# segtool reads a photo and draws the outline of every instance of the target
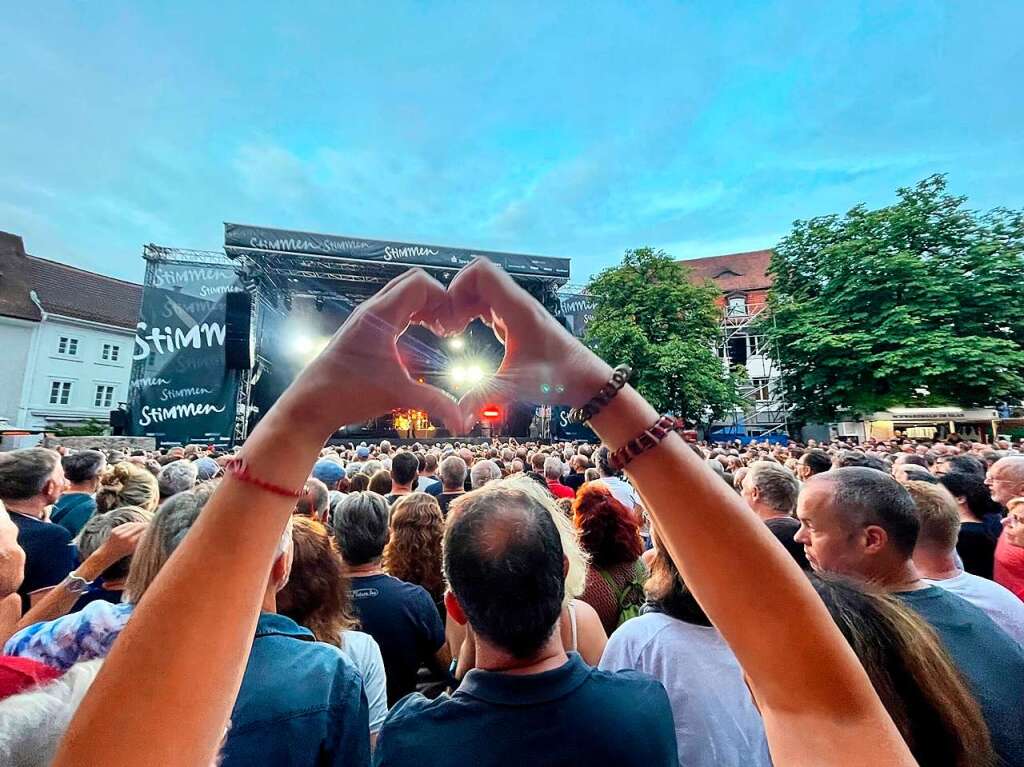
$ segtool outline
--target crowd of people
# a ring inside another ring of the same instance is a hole
[[[372,322],[350,321],[238,452],[195,445],[152,451],[26,449],[0,455],[0,764],[78,764],[365,765],[547,764],[726,765],[817,764],[1024,765],[1024,444],[897,439],[854,444],[687,443],[674,433],[645,444],[623,472],[622,447],[653,422],[651,408],[628,385],[590,421],[601,441],[545,444],[515,440],[328,444],[324,440],[346,417],[389,406],[384,389],[457,421],[462,412],[421,387],[402,391],[396,357],[375,377],[341,383],[380,333],[399,334],[410,321],[435,322],[444,290],[414,271],[368,303]],[[486,309],[464,297],[466,315],[489,317],[503,335],[536,338],[535,359],[518,360],[502,383],[524,389],[523,370],[550,377],[553,358],[578,385],[577,405],[599,390],[610,370],[554,325],[499,271],[480,263],[460,274],[447,293],[489,296]],[[327,412],[307,430],[312,404]],[[117,723],[116,704],[133,711]]]

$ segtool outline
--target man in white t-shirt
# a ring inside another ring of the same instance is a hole
[[[597,467],[602,481],[609,489],[614,497],[631,510],[639,510],[638,507],[642,507],[640,497],[632,486],[622,478],[621,472],[617,472],[609,463],[609,449],[602,445],[597,454]]]
[[[981,609],[1001,628],[1024,647],[1024,603],[1011,592],[995,582],[964,571],[957,562],[955,548],[960,522],[956,500],[945,487],[918,481],[912,481],[905,484],[915,503],[920,519],[920,529],[913,555],[913,562],[925,580],[957,595]]]

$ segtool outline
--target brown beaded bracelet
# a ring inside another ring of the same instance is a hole
[[[620,471],[634,459],[643,453],[655,447],[671,433],[681,428],[675,418],[663,414],[655,424],[617,450],[611,453],[608,458],[609,464],[615,471]]]
[[[598,393],[580,408],[573,408],[570,412],[570,420],[580,424],[592,419],[602,408],[606,406],[617,393],[623,388],[630,378],[632,371],[631,367],[627,365],[619,365],[614,370],[610,379]]]

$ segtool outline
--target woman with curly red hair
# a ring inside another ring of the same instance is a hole
[[[573,505],[573,522],[580,532],[580,542],[591,558],[591,565],[587,575],[586,587],[580,598],[596,610],[607,633],[611,635],[619,624],[638,614],[645,600],[643,586],[647,578],[647,569],[642,560],[643,545],[637,516],[614,497],[609,488],[599,481],[582,485]]]
[[[392,507],[390,517],[390,536],[383,553],[382,563],[385,572],[403,581],[421,586],[430,594],[443,621],[446,615],[444,604],[444,580],[442,574],[442,540],[444,532],[444,519],[437,499],[427,493],[417,492],[401,496]]]

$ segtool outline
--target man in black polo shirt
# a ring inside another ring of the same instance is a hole
[[[60,525],[51,523],[47,518],[47,508],[58,500],[67,487],[60,458],[56,452],[40,448],[31,448],[0,454],[0,496],[12,520],[19,529],[18,542],[25,553],[25,577],[18,591],[22,598],[23,611],[27,611],[33,602],[41,598],[48,590],[62,581],[72,570],[75,564],[70,533]]]
[[[550,512],[527,494],[498,481],[469,494],[454,504],[445,535],[444,566],[450,589],[445,602],[451,618],[472,628],[465,640],[475,642],[476,669],[469,671],[454,694],[431,701],[418,694],[407,696],[392,709],[381,730],[374,762],[378,765],[413,765],[417,767],[518,764],[656,766],[677,764],[675,729],[667,695],[660,682],[638,672],[607,673],[588,667],[575,652],[567,655],[557,628],[564,592],[565,561],[557,528]]]

